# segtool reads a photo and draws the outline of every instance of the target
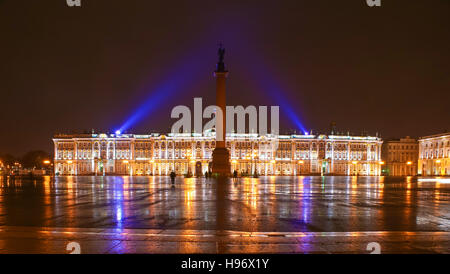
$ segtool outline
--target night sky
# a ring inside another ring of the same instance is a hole
[[[328,130],[331,121],[335,121],[338,129],[357,134],[364,130],[371,134],[378,132],[384,138],[430,135],[450,130],[450,0],[383,0],[381,8],[369,8],[364,0],[317,0],[267,1],[261,0],[215,1],[82,0],[82,8],[68,7],[65,0],[30,1],[26,0],[0,0],[0,120],[1,124],[0,153],[11,153],[18,156],[31,149],[52,150],[51,137],[58,132],[71,133],[94,129],[113,132],[132,119],[129,131],[138,133],[167,132],[176,120],[170,118],[171,108],[181,104],[193,107],[193,97],[203,97],[205,106],[215,103],[215,83],[212,75],[217,59],[217,46],[221,41],[226,49],[225,62],[230,72],[227,88],[227,105],[280,105],[281,130]]]

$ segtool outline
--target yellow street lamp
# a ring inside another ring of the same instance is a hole
[[[300,164],[304,164],[304,161],[303,160],[299,160],[298,163]]]
[[[352,161],[352,164],[355,165],[359,162],[356,161]]]
[[[441,160],[436,160],[436,163],[441,163]]]
[[[379,163],[380,165],[384,165],[386,163],[384,161],[380,161]]]
[[[70,160],[67,161],[68,164],[72,164],[74,162]]]
[[[408,161],[407,164],[408,165],[412,165],[412,161]]]
[[[44,159],[43,164],[48,166],[49,164],[50,166],[51,161],[49,160],[45,160]],[[48,170],[51,172],[50,169]],[[49,174],[51,175],[52,173]]]

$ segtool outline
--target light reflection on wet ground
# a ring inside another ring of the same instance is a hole
[[[368,241],[382,242],[384,250],[393,253],[450,253],[450,185],[445,181],[421,180],[411,177],[403,178],[326,176],[322,177],[277,177],[245,178],[220,182],[203,178],[177,178],[174,188],[167,177],[108,177],[58,177],[54,180],[2,180],[0,187],[0,253],[17,252],[65,253],[65,244],[70,240],[80,240],[85,251],[91,253],[153,252],[166,253],[300,252],[305,253],[368,253],[364,248]]]

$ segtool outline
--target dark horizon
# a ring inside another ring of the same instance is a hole
[[[170,118],[170,110],[177,105],[188,105],[192,110],[194,97],[203,97],[203,106],[214,104],[214,80],[212,75],[217,59],[217,47],[221,41],[226,49],[225,62],[230,74],[227,84],[227,105],[280,105],[280,131],[300,130],[299,123],[308,130],[324,131],[329,129],[331,122],[336,122],[338,130],[359,133],[366,131],[373,136],[378,132],[383,139],[427,136],[450,130],[450,91],[450,20],[450,1],[383,1],[381,8],[368,8],[364,0],[342,1],[228,1],[219,5],[209,1],[181,1],[175,5],[164,1],[82,1],[82,8],[68,8],[64,0],[40,1],[2,0],[0,4],[0,59],[1,121],[3,132],[0,136],[0,154],[10,153],[19,156],[30,150],[40,149],[52,152],[52,134],[89,131],[95,129],[113,132],[139,111],[139,118],[131,124],[134,132],[147,133],[158,131],[166,132],[175,120]]]

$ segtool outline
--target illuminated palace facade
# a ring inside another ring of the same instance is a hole
[[[55,174],[60,175],[167,175],[172,171],[181,174],[190,173],[197,176],[210,170],[213,150],[215,146],[215,132],[207,132],[199,134],[193,133],[136,135],[132,134],[82,134],[68,135],[62,134],[54,136]],[[375,137],[328,135],[280,135],[276,137],[270,135],[262,136],[255,134],[233,134],[227,134],[226,146],[230,150],[232,171],[236,170],[240,174],[244,173],[251,174],[256,172],[260,175],[280,175],[325,174],[348,175],[380,175],[382,162],[380,160],[382,139]]]
[[[423,176],[430,175],[450,175],[450,132],[446,132],[448,133],[438,134],[419,138],[419,150],[418,173]]]

